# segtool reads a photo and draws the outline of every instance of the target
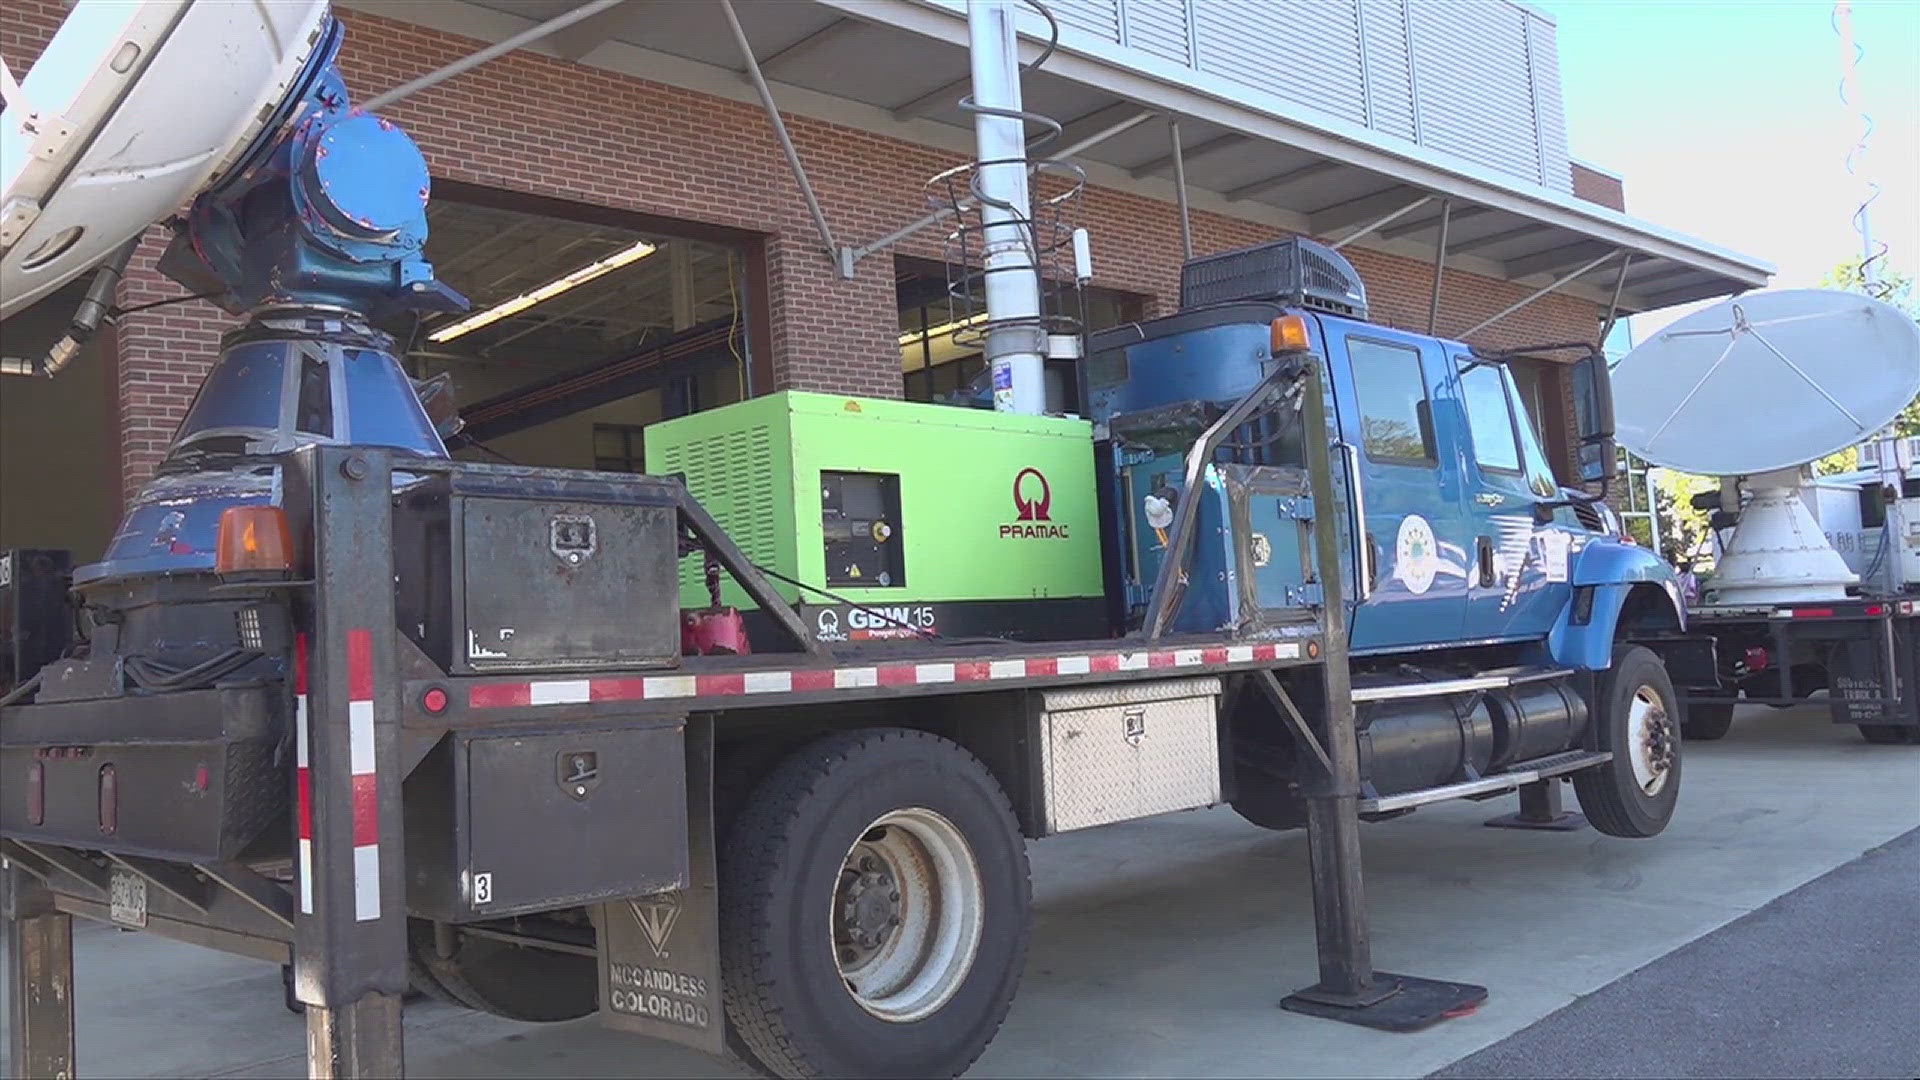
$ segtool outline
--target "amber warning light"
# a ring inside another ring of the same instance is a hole
[[[1300,315],[1285,315],[1273,320],[1271,324],[1271,353],[1276,356],[1284,353],[1308,351],[1311,347],[1305,318]]]
[[[275,506],[239,506],[226,509],[220,518],[215,568],[220,575],[247,575],[280,576],[291,571],[293,560],[289,526],[284,511]]]

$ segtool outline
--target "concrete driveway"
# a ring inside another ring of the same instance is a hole
[[[1385,1034],[1282,1012],[1277,1000],[1315,976],[1304,835],[1262,833],[1226,809],[1180,814],[1058,838],[1032,845],[1038,924],[1025,983],[1006,1025],[972,1076],[1423,1076],[1482,1050],[1920,825],[1920,747],[1872,747],[1813,707],[1782,711],[1746,709],[1725,741],[1688,744],[1681,809],[1665,835],[1651,841],[1486,829],[1479,823],[1514,802],[1442,804],[1364,832],[1375,963],[1385,970],[1482,983],[1492,995],[1479,1012],[1414,1035]],[[79,1067],[85,1076],[303,1076],[303,1020],[284,1011],[276,968],[90,924],[78,932]],[[691,1052],[605,1031],[590,1020],[550,1026],[524,1025],[421,1002],[407,1015],[408,1071],[417,1076],[735,1076],[736,1069]],[[1858,928],[1829,919],[1810,932],[1846,941]],[[1888,901],[1912,908],[1911,881]],[[1911,1005],[1912,993],[1882,999]]]

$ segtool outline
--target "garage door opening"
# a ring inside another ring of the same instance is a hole
[[[450,377],[466,427],[450,447],[457,457],[553,467],[643,472],[640,430],[652,422],[744,399],[756,390],[749,357],[748,270],[754,254],[752,241],[688,225],[453,185],[440,185],[429,209],[431,230],[427,253],[439,276],[473,302],[466,312],[434,315],[395,331],[409,340],[405,363],[414,378]]]

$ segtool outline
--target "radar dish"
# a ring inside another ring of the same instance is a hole
[[[142,0],[136,3],[81,3],[71,12],[0,113],[0,248],[0,317],[11,314],[92,268],[121,245],[186,204],[248,148],[266,125],[281,118],[279,109],[320,39],[327,15],[326,0],[262,3],[194,3],[190,0]]]
[[[1920,324],[1893,306],[1857,294],[1828,290],[1784,290],[1745,294],[1682,318],[1627,354],[1612,372],[1618,444],[1654,464],[1704,476],[1752,475],[1797,467],[1874,436],[1920,394]]]

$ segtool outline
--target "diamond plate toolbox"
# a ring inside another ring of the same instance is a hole
[[[1216,678],[1192,678],[1085,689],[1067,689],[1041,692],[1039,719],[1046,829],[1050,833],[1089,827],[1167,812],[1213,805],[1221,800],[1221,780],[1216,712],[1222,683]]]

